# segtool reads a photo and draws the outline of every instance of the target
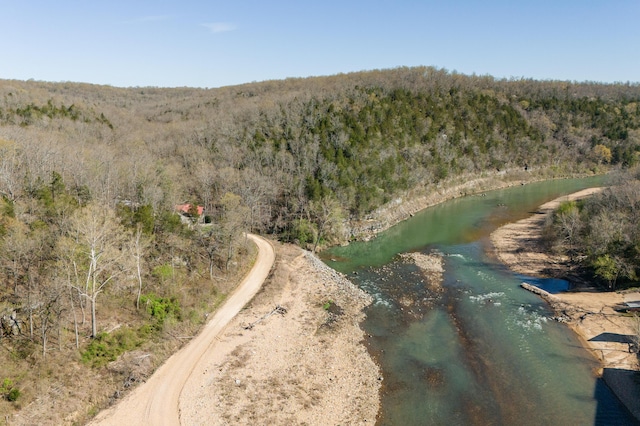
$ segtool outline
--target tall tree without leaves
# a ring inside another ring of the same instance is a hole
[[[66,246],[74,252],[70,257],[75,273],[75,282],[71,285],[90,303],[91,319],[91,337],[97,337],[97,324],[96,311],[98,296],[112,283],[129,269],[130,256],[126,253],[126,232],[118,222],[112,210],[93,203],[82,209],[78,210],[71,220],[70,237],[72,243]]]
[[[217,237],[222,246],[226,248],[226,253],[224,261],[225,269],[229,270],[229,265],[235,253],[236,247],[245,228],[250,216],[250,210],[242,201],[239,195],[227,192],[220,200],[220,212],[219,219],[216,224],[216,229]]]
[[[144,256],[151,242],[150,238],[143,233],[143,224],[138,223],[136,228],[131,235],[130,248],[133,259],[135,263],[135,271],[137,284],[136,309],[139,309],[140,305],[140,301],[142,293],[143,283],[142,277],[143,273],[143,266]]]

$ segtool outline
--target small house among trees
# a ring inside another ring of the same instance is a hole
[[[176,210],[180,215],[183,222],[188,223],[203,223],[204,219],[204,207],[199,205],[194,205],[187,203],[184,204],[176,205]]]

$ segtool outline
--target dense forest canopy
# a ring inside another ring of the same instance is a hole
[[[205,307],[225,295],[225,277],[248,253],[241,240],[243,231],[266,232],[307,247],[349,239],[349,225],[410,190],[435,188],[457,178],[514,170],[543,171],[557,176],[635,166],[640,148],[640,86],[636,84],[608,84],[524,80],[499,80],[486,76],[466,76],[427,66],[258,83],[215,89],[173,88],[122,88],[70,83],[0,81],[0,319],[0,341],[21,362],[34,363],[53,354],[79,353],[88,365],[101,366],[122,352],[154,340],[178,324],[200,324]],[[127,325],[106,336],[103,331],[123,321]],[[179,216],[175,205],[187,205],[188,215]],[[198,206],[204,207],[203,217],[198,217]]]

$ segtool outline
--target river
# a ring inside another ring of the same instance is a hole
[[[500,225],[531,215],[540,204],[563,195],[602,184],[605,178],[558,180],[530,184],[449,201],[427,209],[384,232],[371,241],[355,243],[325,252],[323,256],[331,267],[346,274],[358,285],[374,297],[374,302],[366,311],[367,317],[362,326],[369,337],[366,343],[383,371],[382,403],[378,425],[615,425],[636,424],[626,410],[596,375],[597,363],[567,327],[552,320],[550,310],[539,298],[518,286],[523,280],[561,290],[565,282],[537,280],[512,273],[489,256],[489,234]],[[444,258],[444,281],[441,287],[427,286],[424,274],[415,264],[406,261],[398,254],[410,252],[436,253]]]

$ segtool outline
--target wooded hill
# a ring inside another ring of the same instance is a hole
[[[0,81],[0,343],[15,363],[0,394],[22,389],[26,403],[38,398],[28,368],[54,356],[100,368],[126,351],[160,341],[176,327],[198,327],[209,305],[222,298],[248,255],[241,232],[252,229],[309,247],[351,239],[349,223],[364,218],[380,206],[415,188],[429,189],[460,177],[515,169],[554,175],[599,171],[611,166],[629,167],[637,163],[640,146],[640,85],[634,84],[608,84],[521,80],[499,80],[486,76],[466,76],[433,68],[419,67],[257,83],[214,89],[172,88],[122,88],[70,83]],[[180,218],[175,205],[190,203],[191,218]],[[76,398],[100,405],[102,398]],[[196,205],[204,207],[204,218],[198,218]]]
[[[618,290],[630,287],[637,287],[640,274],[640,192],[640,167],[636,167],[613,174],[611,185],[599,193],[581,201],[563,202],[549,219],[544,231],[549,250],[566,255],[570,260],[570,264],[577,267],[579,273],[588,276],[590,282],[598,282],[610,290]]]

